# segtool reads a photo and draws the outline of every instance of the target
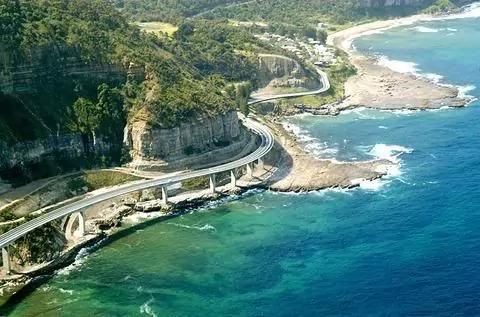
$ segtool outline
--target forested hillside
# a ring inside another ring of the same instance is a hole
[[[473,2],[472,0],[396,0],[389,1],[381,0],[256,0],[249,1],[245,0],[183,0],[179,1],[165,0],[116,0],[116,4],[129,18],[137,20],[150,21],[158,20],[179,23],[184,18],[189,18],[197,16],[210,19],[221,19],[226,18],[250,21],[264,21],[272,23],[285,23],[293,25],[302,25],[319,22],[320,20],[338,24],[375,17],[401,16],[414,13],[434,5],[433,9],[443,9],[447,7],[462,5]]]
[[[110,0],[0,0],[0,153],[0,178],[24,181],[65,171],[64,164],[77,168],[84,165],[120,162],[122,147],[123,131],[128,121],[142,120],[152,127],[170,128],[202,116],[215,116],[239,107],[236,92],[227,89],[227,82],[254,81],[256,73],[256,58],[251,52],[262,49],[252,35],[246,32],[235,32],[231,26],[215,22],[184,23],[173,36],[160,38],[143,32],[128,22]],[[37,165],[29,167],[11,157],[25,155],[41,162],[48,159],[35,156],[31,149],[45,146],[56,148],[58,143],[78,154],[77,146],[60,143],[75,139],[62,139],[62,135],[82,135],[83,151],[88,154],[82,161],[65,163],[63,153],[52,153],[52,166]],[[43,146],[24,143],[38,140],[48,140]],[[95,156],[95,148],[101,145],[101,157]],[[12,148],[18,144],[22,148]],[[241,45],[245,50],[239,51]]]
[[[0,134],[2,141],[7,142],[35,139],[46,135],[71,131],[108,133],[113,124],[121,130],[128,114],[133,117],[145,104],[153,114],[160,111],[155,99],[173,99],[161,109],[162,116],[149,116],[152,123],[162,125],[175,125],[178,120],[202,114],[213,114],[232,107],[233,103],[223,97],[217,84],[203,77],[211,72],[203,70],[201,66],[189,63],[190,57],[177,58],[167,50],[176,48],[175,44],[161,45],[156,38],[145,36],[136,28],[129,25],[108,0],[60,0],[40,1],[0,0],[0,69],[1,101]],[[153,93],[158,98],[151,98]]]
[[[116,5],[128,18],[145,21],[166,21],[174,23],[180,23],[186,17],[190,17],[218,7],[240,4],[249,1],[247,0],[163,0],[159,1],[147,0],[115,0]]]

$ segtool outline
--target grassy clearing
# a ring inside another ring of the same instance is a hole
[[[89,171],[80,176],[76,177],[72,179],[68,182],[68,188],[71,190],[77,190],[85,187],[88,188],[88,191],[93,191],[101,188],[113,186],[122,184],[128,182],[134,181],[142,179],[142,178],[132,175],[114,171]]]
[[[300,103],[312,108],[317,108],[327,104],[336,102],[341,100],[345,97],[344,86],[348,78],[356,74],[356,70],[349,62],[347,57],[340,54],[338,57],[338,63],[324,70],[327,73],[331,86],[330,90],[320,95],[314,96],[307,96],[291,99],[288,100],[288,104],[295,104]]]
[[[187,180],[182,182],[182,190],[186,191],[193,190],[208,189],[210,185],[209,176],[205,176]],[[217,186],[221,186],[229,182],[230,178],[230,172],[223,172],[216,174],[216,182]]]
[[[149,33],[153,33],[157,35],[163,35],[172,36],[174,32],[178,31],[178,27],[172,24],[161,22],[137,22],[139,23],[134,23],[136,24],[143,30]]]
[[[40,209],[63,201],[75,197],[83,195],[84,193],[106,187],[114,186],[133,181],[143,179],[138,177],[120,172],[106,170],[104,171],[89,171],[61,179],[48,185],[33,193],[22,198],[5,208],[0,213],[0,222],[12,220]]]

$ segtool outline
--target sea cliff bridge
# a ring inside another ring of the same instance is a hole
[[[237,177],[235,171],[239,168],[246,167],[247,175],[251,176],[253,171],[253,164],[263,165],[263,157],[270,152],[274,145],[274,137],[268,128],[259,123],[248,118],[243,121],[244,126],[261,137],[261,144],[254,152],[242,158],[232,162],[210,168],[207,168],[171,176],[158,177],[158,178],[140,181],[113,189],[104,193],[83,199],[50,212],[33,219],[1,235],[0,236],[0,247],[2,250],[2,259],[3,269],[5,273],[10,274],[11,270],[10,257],[8,251],[8,246],[27,234],[32,231],[52,221],[63,218],[65,221],[63,226],[66,231],[66,237],[71,236],[74,223],[78,221],[77,235],[85,235],[85,223],[84,210],[92,205],[130,193],[152,188],[161,188],[163,203],[168,204],[168,193],[167,188],[172,185],[188,180],[200,177],[209,177],[210,190],[213,194],[216,189],[216,174],[224,172],[230,172],[231,182],[232,186],[236,186]],[[307,92],[278,95],[260,99],[253,99],[249,101],[249,105],[281,98],[292,98],[323,93],[330,89],[330,84],[327,75],[319,69],[318,71],[323,86],[318,90]]]

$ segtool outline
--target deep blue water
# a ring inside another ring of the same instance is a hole
[[[17,305],[11,316],[397,316],[480,316],[480,134],[480,103],[472,103],[469,107],[462,109],[421,112],[394,113],[369,110],[355,111],[333,118],[299,117],[289,120],[290,127],[299,126],[310,139],[307,145],[316,155],[344,160],[360,160],[406,152],[399,158],[400,170],[385,181],[365,185],[363,189],[300,194],[253,193],[241,199],[153,225],[107,245],[84,259],[83,264],[54,278]],[[480,24],[478,18],[421,23],[432,32],[408,26],[358,39],[354,45],[360,50],[387,56],[391,60],[415,63],[418,72],[443,75],[442,83],[463,86],[480,86]],[[467,93],[480,97],[480,90],[476,88]],[[398,63],[401,67],[413,65]]]

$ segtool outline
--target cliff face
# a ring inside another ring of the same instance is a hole
[[[72,62],[64,64],[57,64],[52,67],[48,65],[37,64],[33,65],[22,65],[10,69],[8,74],[4,74],[0,73],[0,91],[6,94],[14,93],[15,94],[26,94],[43,93],[38,90],[38,82],[53,82],[57,81],[61,78],[67,81],[83,81],[87,80],[102,81],[113,83],[121,83],[125,81],[127,69],[118,65],[110,65],[106,64],[100,65],[89,65],[79,62]],[[144,76],[142,68],[133,68],[128,70],[139,78]]]
[[[93,146],[85,147],[85,141],[80,133],[73,133],[60,136],[51,136],[47,138],[33,141],[18,142],[14,145],[8,146],[5,142],[0,142],[0,176],[11,183],[21,183],[58,174],[66,171],[75,170],[87,164],[89,159],[105,155],[109,155],[111,151],[119,151],[115,146],[98,138]],[[2,187],[8,187],[8,184],[3,184],[0,177],[0,192],[2,191]]]
[[[239,120],[236,111],[231,111],[226,114],[210,118],[205,118],[182,124],[178,127],[170,129],[162,129],[150,128],[143,122],[133,122],[126,127],[124,137],[124,144],[129,151],[133,159],[158,159],[166,161],[173,161],[184,158],[190,155],[207,152],[219,147],[227,145],[237,140],[241,134]]]
[[[258,81],[259,87],[264,87],[268,85],[279,87],[304,87],[308,88],[313,87],[318,87],[318,83],[308,78],[302,66],[295,60],[285,56],[264,54],[259,56],[259,62]]]

